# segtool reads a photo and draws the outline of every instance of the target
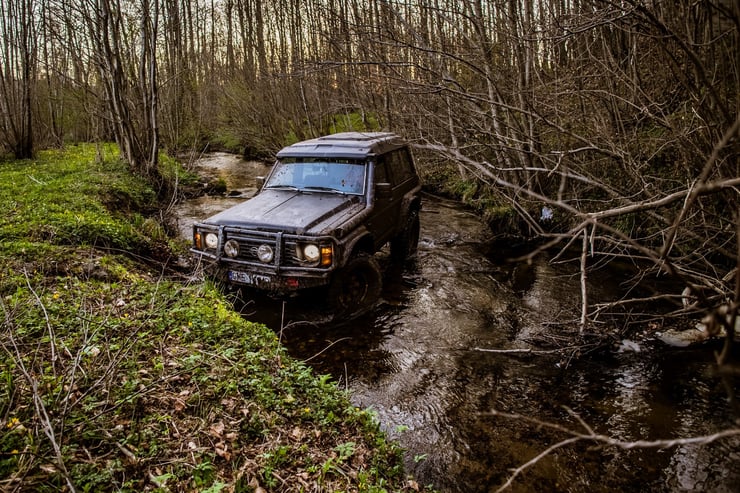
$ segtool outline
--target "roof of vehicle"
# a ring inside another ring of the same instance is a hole
[[[395,134],[387,132],[342,132],[296,143],[286,147],[277,153],[277,158],[290,157],[341,157],[362,159],[369,156],[381,154],[406,145],[405,141]]]

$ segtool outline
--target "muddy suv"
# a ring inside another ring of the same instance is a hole
[[[408,144],[395,134],[347,132],[300,142],[284,148],[277,155],[277,161],[254,197],[193,226],[194,253],[209,261],[217,277],[233,285],[245,286],[283,295],[314,287],[328,286],[330,304],[339,312],[354,311],[368,306],[378,297],[382,286],[381,272],[374,254],[390,241],[391,257],[402,261],[416,252],[419,237],[420,183]]]

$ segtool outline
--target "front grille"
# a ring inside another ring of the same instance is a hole
[[[301,237],[287,234],[235,229],[226,227],[224,231],[223,242],[234,239],[239,245],[239,255],[232,259],[222,255],[222,259],[264,266],[272,266],[276,268],[318,268],[318,262],[307,262],[299,258],[298,245],[309,242],[318,244],[320,239]],[[273,249],[274,257],[273,261],[267,265],[258,259],[257,249],[262,245],[268,245]]]

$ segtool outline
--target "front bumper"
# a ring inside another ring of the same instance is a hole
[[[194,247],[190,251],[207,263],[207,269],[218,279],[229,284],[248,286],[262,290],[281,294],[328,284],[335,265],[334,255],[338,253],[336,241],[331,237],[311,237],[280,232],[267,232],[227,226],[215,226],[207,224],[196,224],[194,228]],[[301,257],[302,245],[314,244],[328,248],[329,255],[327,263],[323,255],[319,260],[311,262]],[[267,262],[260,261],[256,251],[260,245],[268,245],[274,254],[273,260]],[[228,241],[237,242],[239,246],[237,255],[227,256],[224,252],[224,246]],[[219,239],[216,246],[213,241],[209,249],[202,240],[206,234],[216,235]]]
[[[310,275],[304,272],[286,273],[279,274],[262,272],[251,270],[245,270],[238,267],[234,268],[219,266],[217,269],[218,273],[217,277],[221,280],[230,284],[250,287],[276,294],[289,294],[300,290],[318,287],[329,283],[329,272],[324,272],[319,275]]]

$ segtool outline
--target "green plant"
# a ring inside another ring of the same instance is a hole
[[[338,461],[343,462],[350,458],[355,453],[356,443],[354,442],[346,442],[335,447],[334,449],[338,454]]]
[[[211,462],[207,459],[195,465],[192,472],[192,479],[195,486],[199,488],[213,483],[215,475],[215,468]]]

